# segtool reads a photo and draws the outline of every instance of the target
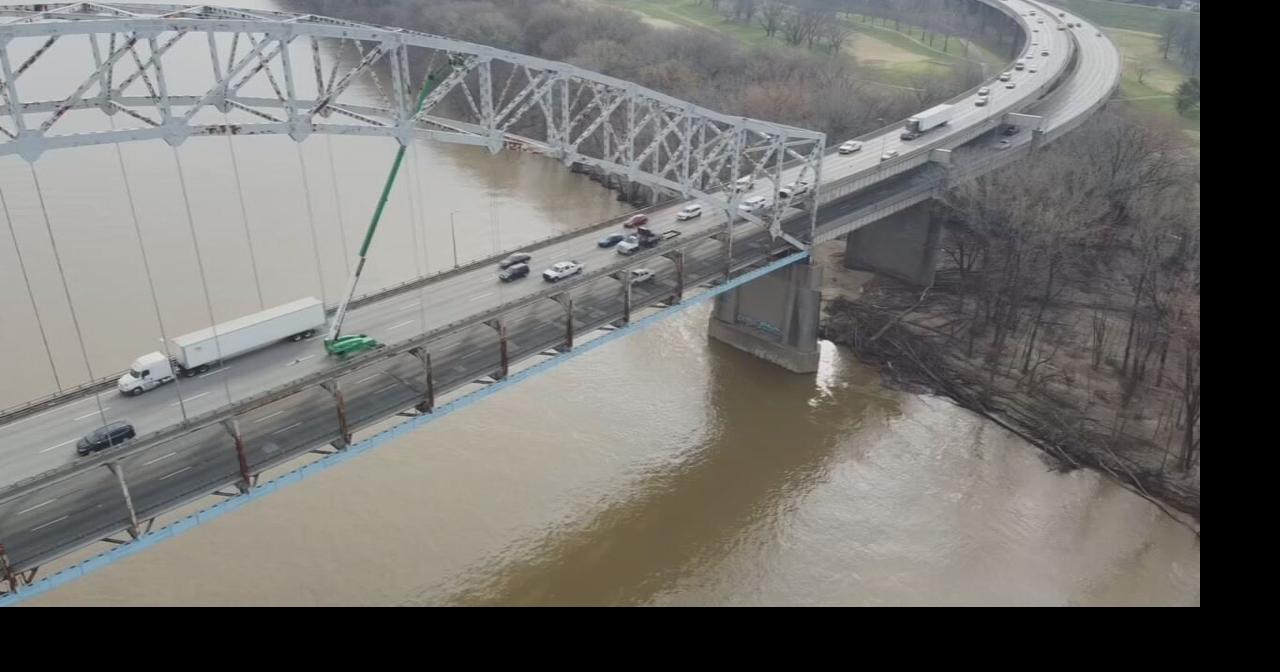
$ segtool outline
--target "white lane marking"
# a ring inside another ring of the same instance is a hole
[[[54,520],[41,525],[31,529],[30,532],[35,532],[39,530],[59,522],[65,520],[70,517],[68,514]]]
[[[415,320],[409,320],[389,327],[389,330],[393,330],[396,329],[413,324],[417,321]]]
[[[163,460],[169,457],[176,455],[176,451],[174,452],[170,452],[166,454],[143,463],[143,467],[144,466],[150,465]]]
[[[168,478],[191,469],[192,467],[188,466],[173,472],[162,477],[157,480],[164,480]]]
[[[296,359],[283,365],[285,367],[290,367],[312,358],[316,355],[313,354],[302,357]]]
[[[77,440],[76,439],[72,439],[62,443],[40,450],[39,453],[42,454],[63,446],[67,445]]]
[[[197,376],[199,378],[207,377],[224,371],[229,370],[230,366],[226,366],[210,372]]]
[[[416,301],[408,304],[405,304],[397,308],[396,311],[397,312],[414,309],[420,307],[420,303]]]
[[[478,300],[492,296],[493,294],[492,292],[478,295],[467,300],[470,302],[473,302]]]
[[[21,514],[30,512],[52,503],[58,499],[54,498],[41,503],[19,511],[16,513]]]
[[[295,423],[284,428],[272,432],[272,435],[279,434],[295,428],[300,426],[304,423],[300,421],[300,422]]]
[[[359,380],[354,383],[359,384],[377,378],[383,374],[375,374]]]
[[[72,406],[94,400],[94,395],[87,398],[66,404],[56,408],[2,425],[5,427],[11,427],[23,422],[35,419],[54,413],[62,411]]]
[[[183,399],[181,403],[189,403],[201,397],[205,396],[209,394],[209,392],[203,392]],[[171,407],[176,407],[180,405],[180,402],[174,402],[168,405]]]
[[[393,384],[377,389],[372,393],[376,394],[392,388],[397,387],[398,384]]]
[[[260,423],[285,413],[285,411],[281,410],[258,419],[254,421],[254,424]]]
[[[73,421],[77,421],[99,415],[99,411],[95,411],[95,412],[74,418],[73,417]],[[103,407],[100,412],[104,414],[106,411],[110,410],[110,407]]]

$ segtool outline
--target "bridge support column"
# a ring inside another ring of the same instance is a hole
[[[485,322],[487,325],[494,329],[497,333],[499,341],[500,359],[500,369],[496,378],[499,380],[505,379],[509,373],[508,341],[506,328],[501,319],[496,319]]]
[[[623,326],[631,324],[632,300],[632,285],[630,275],[630,269],[625,269],[621,277],[624,305],[624,310],[622,324]]]
[[[236,485],[242,494],[246,492],[251,488],[252,480],[248,465],[244,442],[237,421],[233,419],[229,420],[223,422],[225,428],[233,438],[241,477],[241,482]],[[123,479],[121,482],[123,488]]]
[[[419,413],[431,413],[434,409],[434,389],[433,372],[430,353],[428,353],[419,348],[414,348],[411,352],[417,357],[424,367],[426,382],[423,402],[422,400],[415,408]]]
[[[331,393],[335,400],[336,410],[340,434],[340,438],[331,444],[338,450],[344,450],[350,447],[352,438],[348,425],[346,414],[345,402],[341,391],[336,381],[322,384],[322,387]]]
[[[3,544],[0,542],[0,577],[7,581],[11,592],[16,592],[20,586],[18,575],[14,571],[10,563]]]
[[[138,521],[135,508],[132,501],[130,492],[127,486],[124,476],[122,467],[116,462],[112,462],[107,465],[109,470],[115,475],[122,493],[129,516],[130,524],[127,531],[131,538],[136,539],[139,537]]]
[[[821,309],[822,268],[806,263],[796,263],[716,297],[714,310],[709,322],[709,336],[720,341],[797,373],[812,373],[817,371],[819,359],[817,338]]]
[[[571,351],[574,345],[573,306],[573,297],[566,292],[551,297],[564,308],[566,315],[566,331],[565,344],[563,347],[565,352]]]
[[[847,237],[844,265],[848,269],[872,272],[923,287],[932,284],[936,269],[942,225],[930,217],[930,201],[925,201],[850,233]]]
[[[678,250],[665,256],[671,259],[674,263],[677,277],[675,286],[672,297],[669,303],[673,305],[679,304],[682,300],[685,281],[684,253]]]

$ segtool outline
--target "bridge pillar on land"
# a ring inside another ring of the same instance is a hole
[[[822,279],[821,268],[807,263],[795,263],[716,297],[714,310],[709,321],[709,337],[798,373],[817,372],[819,360],[817,337],[821,308],[820,294]]]
[[[930,201],[925,201],[847,234],[844,267],[854,270],[867,271],[890,277],[923,287],[932,284],[936,269],[942,225],[930,218]]]

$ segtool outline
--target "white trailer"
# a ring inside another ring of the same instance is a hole
[[[296,341],[310,337],[326,323],[326,313],[322,302],[312,296],[170,339],[173,346],[172,359],[158,352],[149,353],[135,360],[130,370],[117,381],[119,392],[136,395],[173,380],[175,375],[190,376],[207,371],[215,364],[286,339]]]
[[[954,116],[955,106],[948,104],[940,104],[908,119],[906,125],[907,130],[913,133],[920,134],[940,126],[946,125]]]

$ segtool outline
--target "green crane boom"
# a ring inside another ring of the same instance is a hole
[[[359,251],[358,261],[343,299],[339,305],[324,344],[326,351],[331,355],[343,357],[381,346],[377,341],[365,334],[341,336],[341,328],[361,274],[367,259],[367,254],[379,222],[389,198],[391,191],[404,157],[407,145],[402,143],[397,150],[394,161],[385,182]],[[445,67],[428,74],[414,109],[414,115],[420,112],[430,92],[436,88],[443,79],[441,75],[450,68]]]

